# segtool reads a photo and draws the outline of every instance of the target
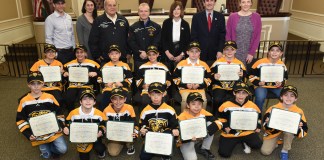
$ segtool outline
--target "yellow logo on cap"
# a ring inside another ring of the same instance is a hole
[[[35,71],[33,74],[32,72],[32,76],[36,77],[38,75]]]

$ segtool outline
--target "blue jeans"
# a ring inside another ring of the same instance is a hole
[[[54,154],[58,155],[63,154],[67,152],[67,146],[63,136],[61,136],[52,142],[40,145],[39,144],[39,148],[41,152],[41,157],[48,159],[49,158]]]
[[[264,102],[267,96],[268,92],[269,91],[273,93],[279,98],[280,96],[281,88],[267,88],[259,87],[255,89],[255,103],[259,108],[262,113],[262,108],[264,104]]]

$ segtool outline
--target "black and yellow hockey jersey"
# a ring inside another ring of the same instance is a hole
[[[64,116],[62,112],[56,99],[50,94],[46,93],[42,93],[40,97],[35,99],[29,92],[28,94],[21,99],[17,110],[16,123],[20,132],[22,132],[27,139],[29,140],[30,136],[33,135],[33,134],[28,121],[30,117],[31,118],[50,113],[52,112],[56,113],[57,119],[58,119],[58,123],[60,128],[64,128]],[[58,137],[62,136],[62,133],[52,133],[46,135],[37,137],[36,140],[31,142],[32,146],[35,146],[51,142],[58,138]]]
[[[288,108],[285,108],[279,101],[279,103],[268,108],[263,118],[263,127],[265,131],[264,137],[265,141],[267,139],[271,139],[278,136],[282,133],[282,131],[274,129],[268,127],[267,122],[266,124],[265,120],[270,117],[271,111],[274,108],[284,109],[285,110],[298,113],[301,115],[301,121],[303,124],[302,128],[300,130],[299,128],[296,136],[299,138],[302,138],[307,135],[308,129],[308,127],[305,115],[304,114],[303,110],[295,105],[292,106]]]
[[[103,135],[104,135],[106,129],[105,126],[105,121],[107,121],[107,117],[99,110],[95,108],[92,108],[91,112],[88,114],[83,113],[81,107],[75,109],[70,112],[66,119],[67,124],[66,122],[67,127],[69,127],[71,123],[75,122],[88,123],[97,123],[99,126],[99,130],[101,130]],[[91,143],[79,143],[78,142],[77,147],[78,152],[86,153],[90,152],[93,147],[93,144]]]
[[[224,103],[219,107],[219,111],[221,116],[219,120],[223,123],[223,126],[221,135],[224,137],[228,138],[232,138],[246,136],[250,134],[254,133],[254,131],[238,130],[231,129],[230,133],[227,134],[225,131],[225,128],[230,127],[230,117],[231,111],[250,111],[257,112],[258,114],[258,116],[257,129],[261,129],[261,112],[257,105],[252,102],[253,101],[246,100],[244,104],[242,105],[238,103],[233,99],[234,100],[228,101],[227,101]]]
[[[224,65],[228,64],[229,65],[236,64],[240,65],[241,70],[243,71],[243,75],[238,81],[241,81],[246,82],[247,77],[248,79],[246,69],[244,65],[241,61],[236,58],[235,58],[230,62],[229,62],[224,58],[226,57],[221,57],[221,58],[217,60],[212,64],[211,69],[211,75],[212,89],[214,89],[219,88],[217,89],[232,90],[233,88],[233,87],[237,81],[222,81],[217,80],[214,78],[214,74],[218,73],[218,66],[220,65]]]

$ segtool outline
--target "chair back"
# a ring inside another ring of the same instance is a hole
[[[197,12],[203,11],[205,8],[204,7],[204,3],[203,5],[204,0],[194,0],[193,3],[194,1],[193,6],[195,8],[197,8]]]
[[[226,8],[228,11],[228,13],[232,13],[237,12],[241,9],[240,8],[238,0],[226,0]]]
[[[274,15],[278,14],[279,11],[282,3],[282,0],[258,0],[257,7],[257,12],[262,15]]]

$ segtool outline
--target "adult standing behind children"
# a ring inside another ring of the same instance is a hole
[[[87,49],[88,51],[88,57],[89,59],[93,59],[91,54],[90,51],[88,43],[90,33],[94,19],[97,17],[97,13],[96,4],[94,1],[95,0],[85,0],[82,7],[82,15],[78,17],[76,25],[76,29],[79,43],[80,44],[84,45]]]
[[[226,29],[226,40],[231,40],[236,42],[238,46],[236,57],[246,65],[247,63],[251,63],[252,60],[260,41],[261,29],[262,25],[261,22],[261,18],[259,14],[250,10],[251,6],[252,6],[253,2],[252,0],[239,0],[239,2],[241,9],[239,12],[232,13],[229,17],[227,22]]]
[[[53,44],[57,49],[57,60],[64,64],[74,59],[75,57],[73,50],[75,46],[75,39],[74,35],[72,19],[70,15],[64,12],[65,6],[65,0],[53,0],[54,8],[54,13],[53,13],[46,18],[45,23],[45,39],[46,43]]]
[[[93,57],[99,64],[103,64],[109,61],[109,58],[107,54],[108,50],[107,46],[110,46],[114,44],[119,46],[122,54],[120,60],[126,63],[128,59],[126,59],[128,52],[127,43],[129,24],[127,19],[123,16],[117,13],[117,0],[105,0],[104,5],[105,13],[99,16],[94,20],[89,37],[89,47]]]
[[[216,0],[204,0],[203,5],[204,3],[205,10],[193,15],[192,21],[191,32],[191,40],[196,41],[198,41],[201,47],[201,52],[200,59],[205,62],[210,66],[214,61],[222,56],[223,44],[224,46],[226,30],[225,27],[225,20],[224,16],[220,13],[213,10],[216,2]]]

